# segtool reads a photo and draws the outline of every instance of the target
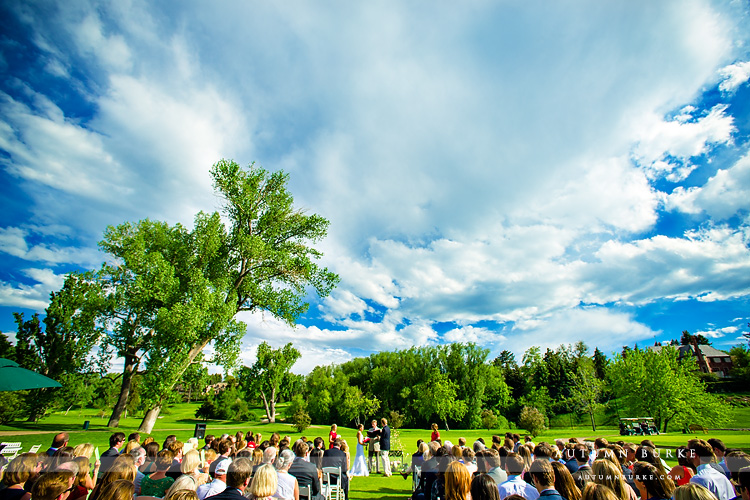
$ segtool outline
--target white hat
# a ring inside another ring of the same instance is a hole
[[[220,460],[217,464],[215,471],[215,475],[226,475],[228,471],[228,468],[232,462],[232,460],[228,458],[225,458]]]

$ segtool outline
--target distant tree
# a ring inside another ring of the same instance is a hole
[[[339,409],[339,415],[346,421],[354,420],[356,426],[361,423],[360,417],[367,418],[367,415],[371,415],[378,411],[380,407],[380,401],[375,397],[369,397],[363,394],[358,387],[349,385],[345,387],[342,392],[341,403],[338,405]]]
[[[526,429],[532,436],[536,436],[542,433],[546,429],[545,422],[545,416],[539,409],[532,407],[524,406],[521,412],[519,420],[519,427]]]
[[[591,420],[592,430],[596,431],[595,413],[604,406],[599,403],[605,381],[597,377],[594,362],[588,358],[582,358],[577,370],[572,376],[573,383],[570,398],[568,399],[570,407],[577,412],[588,413]]]
[[[737,379],[737,380],[746,384],[750,383],[750,348],[741,344],[731,348],[729,352],[732,360],[732,366],[731,375]]]
[[[8,337],[4,333],[0,332],[0,358],[11,359],[9,360],[14,360],[15,356],[14,355],[14,348],[13,344],[9,341]]]
[[[594,352],[593,359],[594,367],[597,378],[601,380],[605,380],[607,371],[608,362],[607,358],[601,350],[597,347]]]
[[[693,341],[697,341],[698,345],[710,345],[711,343],[707,338],[700,334],[692,335],[686,330],[682,332],[682,336],[680,340],[680,345],[692,345]]]
[[[90,276],[85,274],[71,274],[66,277],[62,290],[50,294],[50,304],[45,310],[46,316],[40,320],[39,315],[35,314],[27,320],[22,313],[13,313],[18,327],[14,352],[16,360],[21,366],[39,372],[57,381],[64,380],[66,375],[79,373],[92,367],[89,355],[103,333],[103,328],[96,321],[102,306],[102,291],[100,286],[90,280]],[[27,403],[29,408],[29,421],[36,421],[48,411],[56,398],[55,389],[40,389],[30,392]]]
[[[466,414],[467,407],[465,402],[457,399],[457,384],[449,379],[446,375],[434,370],[428,375],[427,380],[415,388],[416,395],[415,404],[417,413],[427,419],[435,416],[445,424],[446,430],[449,430],[447,419],[460,420]]]
[[[194,394],[202,394],[208,385],[209,377],[208,370],[202,361],[202,354],[184,371],[181,382],[183,391],[187,393],[187,402],[190,403]]]
[[[608,377],[613,392],[618,395],[618,400],[633,415],[652,416],[657,426],[666,432],[670,423],[680,426],[692,423],[706,425],[720,424],[726,420],[726,408],[716,397],[706,391],[705,384],[701,381],[695,360],[691,358],[679,359],[678,352],[674,347],[666,346],[659,350],[633,350],[625,357],[618,355],[609,366]]]
[[[271,423],[275,422],[277,397],[281,383],[286,375],[300,356],[299,351],[293,347],[292,343],[286,344],[283,348],[275,349],[271,348],[269,344],[264,341],[259,346],[256,353],[256,362],[248,370],[243,372],[243,376],[247,377],[246,381],[260,396],[263,402],[268,420]]]
[[[311,424],[311,420],[310,416],[307,412],[303,410],[299,410],[293,414],[292,420],[292,424],[295,429],[300,433],[304,432]]]

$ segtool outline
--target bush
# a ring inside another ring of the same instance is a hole
[[[390,411],[388,421],[391,427],[395,429],[401,428],[403,425],[405,420],[405,416],[397,411],[393,410],[395,411]]]
[[[292,425],[300,434],[310,426],[311,420],[310,415],[305,411],[300,409],[293,415],[292,420]]]
[[[498,428],[498,419],[490,409],[486,409],[481,411],[481,419],[483,428],[486,428],[488,431],[492,429]]]
[[[519,423],[519,427],[527,430],[534,437],[540,434],[546,429],[545,422],[545,418],[544,414],[534,407],[524,406],[520,414]]]
[[[22,419],[26,413],[27,409],[23,398],[20,394],[13,392],[0,392],[0,424],[6,424],[16,420]]]

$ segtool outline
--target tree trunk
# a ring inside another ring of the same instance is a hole
[[[125,363],[122,375],[122,381],[120,393],[116,404],[107,425],[109,427],[118,427],[121,418],[126,409],[129,398],[133,377],[137,368],[136,359],[134,355],[125,355]]]
[[[593,431],[597,431],[596,430],[594,415],[594,411],[590,412],[590,413],[592,428]]]
[[[269,421],[269,424],[272,420],[271,419],[271,415],[269,405],[266,397],[264,392],[260,390],[261,397],[263,401],[265,409],[266,415]]]
[[[156,405],[148,410],[145,415],[139,427],[138,432],[147,434],[151,434],[161,409],[161,405]]]
[[[446,431],[450,431],[448,424],[447,419],[444,419],[444,420]]]
[[[271,416],[269,422],[271,423],[275,423],[276,407],[276,392],[275,387],[272,391],[270,405]]]

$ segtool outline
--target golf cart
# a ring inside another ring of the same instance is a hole
[[[629,435],[650,435],[659,434],[659,430],[656,426],[652,417],[637,417],[635,418],[620,418],[619,423],[620,435],[626,436]]]

